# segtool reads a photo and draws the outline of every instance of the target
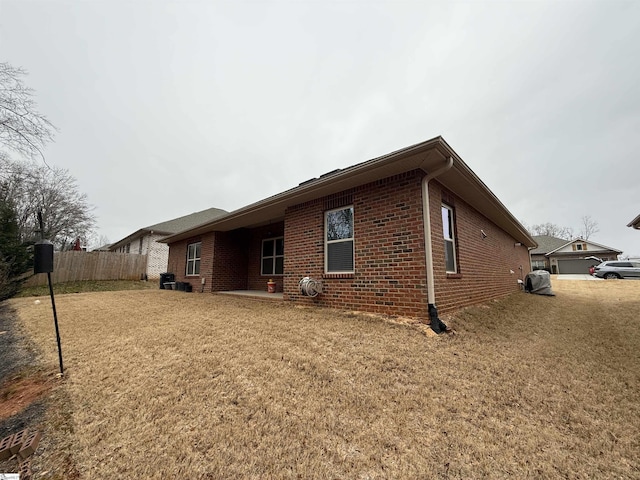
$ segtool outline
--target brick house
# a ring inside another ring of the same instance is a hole
[[[284,301],[421,318],[437,318],[437,309],[448,311],[506,295],[519,289],[518,281],[531,270],[528,249],[537,245],[527,231],[441,137],[436,138],[344,169],[333,171],[302,183],[296,187],[237,210],[198,227],[162,239],[170,246],[168,270],[176,275],[176,281],[192,283],[194,291],[213,292],[240,290],[266,290],[268,280],[274,279]],[[322,282],[322,293],[313,299],[300,293],[299,282],[305,276]]]
[[[109,251],[115,252],[147,255],[147,278],[159,279],[159,274],[167,271],[167,265],[169,253],[169,247],[164,243],[159,243],[158,240],[175,233],[206,223],[227,213],[227,211],[215,208],[205,210],[139,229],[133,233],[107,247]]]
[[[580,238],[568,240],[546,235],[532,236],[538,245],[535,249],[531,250],[532,269],[543,269],[555,274],[588,274],[590,266],[598,264],[603,261],[615,260],[622,251]]]

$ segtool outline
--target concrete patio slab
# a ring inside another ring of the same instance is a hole
[[[237,290],[235,291],[220,291],[215,293],[219,294],[239,296],[246,297],[250,297],[262,299],[273,300],[283,300],[283,292],[268,293],[267,291],[253,290]]]

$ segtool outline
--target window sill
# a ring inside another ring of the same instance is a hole
[[[463,278],[463,275],[459,273],[447,273],[446,276],[447,279],[459,279]]]
[[[326,273],[322,275],[323,280],[324,279],[350,279],[354,278],[354,273]]]
[[[281,278],[285,275],[283,274],[260,274],[260,276],[267,278],[275,278],[273,277]]]

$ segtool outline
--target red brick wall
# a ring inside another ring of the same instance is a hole
[[[515,246],[516,240],[474,209],[468,204],[446,190],[435,180],[429,183],[432,231],[436,302],[439,312],[445,312],[503,296],[519,289],[517,278],[523,279],[530,269],[528,249],[524,246]],[[446,274],[442,228],[441,205],[443,201],[454,208],[458,275]],[[483,230],[487,234],[485,239],[482,234]]]
[[[203,277],[205,279],[204,292],[211,292],[213,265],[213,255],[215,239],[215,233],[211,232],[204,235],[173,243],[169,245],[168,272],[174,273],[177,281],[191,283],[194,292],[200,292],[203,287],[201,282]],[[201,242],[201,255],[200,274],[196,276],[186,276],[186,267],[187,245],[196,242]]]
[[[427,318],[427,290],[422,215],[422,172],[414,171],[362,186],[337,196],[323,198],[287,209],[285,221],[285,299],[332,307]],[[519,290],[517,279],[530,271],[527,247],[515,247],[515,240],[460,199],[444,190],[436,180],[430,183],[431,214],[436,294],[436,305],[441,313],[504,295]],[[353,275],[324,275],[324,211],[350,204],[354,205],[355,271]],[[456,225],[458,275],[446,275],[441,210],[443,198],[454,208]],[[314,299],[301,296],[298,291],[298,282],[304,275],[323,280],[323,293]],[[479,230],[483,230],[488,235],[484,240]]]
[[[336,196],[327,197],[291,208],[285,214],[285,298],[299,302],[314,303],[325,306],[400,315],[421,316],[426,315],[426,276],[421,209],[421,176],[417,171],[393,177],[357,188]],[[351,275],[324,275],[324,211],[346,205],[354,205],[355,274]],[[301,296],[298,291],[298,282],[304,275],[323,280],[323,293],[314,299]]]
[[[211,232],[204,235],[180,241],[170,244],[168,271],[175,274],[177,281],[183,281],[191,283],[194,291],[210,292],[232,290],[247,290],[248,240],[249,235],[247,229],[230,232]],[[202,243],[201,252],[200,276],[186,276],[186,258],[188,245],[198,241]],[[205,281],[204,288],[201,284],[203,277]]]
[[[267,280],[273,277],[277,284],[277,291],[282,291],[283,280],[281,276],[261,276],[261,257],[262,239],[283,236],[284,230],[284,222],[270,225],[254,229],[244,229],[232,232],[213,232],[170,244],[168,271],[176,275],[176,281],[186,281],[191,283],[196,291],[201,291],[201,278],[205,278],[204,292],[248,289],[253,290],[267,290]],[[187,245],[198,241],[202,242],[200,276],[185,277],[186,265]]]
[[[199,278],[184,277],[187,244],[202,240],[201,276],[206,279],[204,292],[243,289],[266,290],[267,277],[260,275],[261,239],[285,235],[284,277],[276,277],[279,291],[284,291],[284,298],[295,302],[397,315],[427,318],[427,289],[422,217],[422,171],[413,171],[289,208],[285,215],[285,222],[254,229],[212,233],[170,245],[169,271],[176,273],[176,281],[188,281],[199,291]],[[458,197],[446,190],[434,179],[430,184],[430,196],[436,300],[439,312],[445,312],[505,295],[518,290],[517,280],[529,272],[528,248],[515,246],[516,241]],[[355,272],[351,275],[324,275],[324,211],[348,205],[354,205]],[[458,273],[449,276],[445,270],[441,207],[443,201],[454,208]],[[304,275],[323,280],[324,293],[313,299],[299,295],[298,282]],[[481,230],[488,234],[484,239]]]
[[[284,235],[284,222],[279,222],[262,227],[251,229],[248,234],[249,240],[247,279],[248,290],[267,290],[267,283],[269,279],[273,279],[276,283],[276,292],[282,292],[283,288],[283,275],[261,275],[261,260],[262,240],[270,238],[281,237]]]
[[[247,290],[248,246],[248,234],[247,230],[242,229],[230,232],[216,232],[214,253],[213,251],[212,291]]]

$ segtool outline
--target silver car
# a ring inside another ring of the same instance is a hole
[[[640,262],[630,261],[605,261],[595,267],[593,275],[600,278],[609,279],[634,278],[640,278]]]

